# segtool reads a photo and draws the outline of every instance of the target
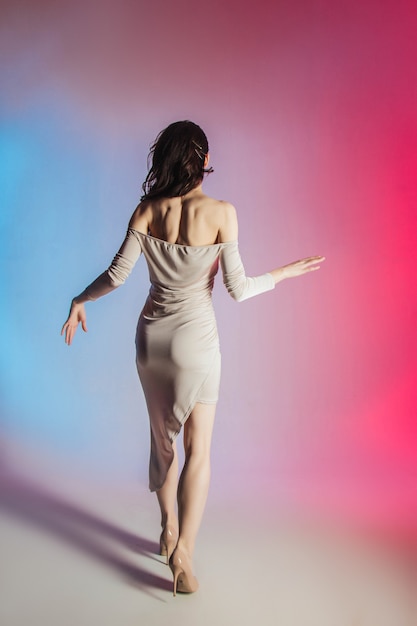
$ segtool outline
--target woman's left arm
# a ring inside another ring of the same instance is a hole
[[[80,322],[84,331],[87,332],[86,315],[84,303],[90,300],[95,300],[109,293],[124,283],[132,270],[141,253],[141,245],[137,233],[129,227],[125,238],[120,248],[108,269],[97,278],[81,293],[72,300],[69,315],[61,330],[61,335],[65,335],[65,342],[70,346]]]

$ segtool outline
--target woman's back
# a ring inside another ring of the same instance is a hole
[[[200,185],[184,196],[171,198],[161,198],[144,201],[139,205],[133,215],[129,226],[143,233],[168,242],[191,246],[203,246],[230,241],[237,239],[237,222],[234,207],[229,203],[216,200],[204,194]]]

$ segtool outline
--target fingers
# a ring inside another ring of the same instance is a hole
[[[308,257],[302,260],[301,262],[306,264],[308,265],[317,263],[321,262],[325,260],[325,257],[323,256],[311,256],[313,257]]]
[[[76,330],[76,326],[71,325],[68,321],[63,325],[61,332],[61,336],[65,334],[65,342],[67,345],[71,345],[73,337],[74,337]]]
[[[68,320],[67,322],[65,322],[61,330],[61,336],[63,336],[65,332],[65,342],[67,343],[67,339],[69,324]]]
[[[66,331],[65,339],[65,343],[69,346],[71,345],[74,333],[71,326],[68,325]]]
[[[70,313],[68,317],[61,330],[61,336],[65,334],[65,342],[67,345],[71,345],[77,329],[79,323],[81,323],[82,328],[84,332],[87,332],[87,328],[86,317],[83,304],[78,304],[73,302],[71,305]]]
[[[308,257],[299,260],[281,268],[285,271],[286,278],[299,276],[309,272],[314,271],[320,269],[320,263],[324,261],[326,257],[319,255]]]
[[[304,259],[299,262],[304,272],[315,271],[319,269],[320,269],[320,265],[316,265],[319,263],[323,262],[326,258],[322,256],[312,256],[314,257],[309,257]]]
[[[70,346],[75,335],[77,328],[77,326],[70,326],[69,324],[67,331],[66,338],[66,342],[68,346]]]

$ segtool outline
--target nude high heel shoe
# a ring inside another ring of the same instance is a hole
[[[164,528],[161,534],[160,541],[160,556],[166,556],[166,564],[168,565],[171,556],[176,546],[178,538],[178,534],[171,526],[167,525]]]
[[[170,559],[169,564],[174,577],[173,595],[176,596],[176,592],[185,593],[193,593],[197,591],[199,586],[198,582],[192,571],[190,560],[186,554],[182,550],[177,547],[174,551]]]

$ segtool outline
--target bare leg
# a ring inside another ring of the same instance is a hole
[[[196,538],[201,522],[207,498],[210,479],[210,450],[216,405],[197,403],[194,409],[185,424],[184,431],[185,462],[181,475],[178,488],[179,534],[178,547],[185,552],[192,559]]]
[[[161,512],[161,525],[163,529],[169,527],[174,534],[175,538],[178,536],[178,521],[176,511],[176,504],[178,481],[178,458],[176,444],[174,440],[173,445],[174,459],[168,471],[166,479],[162,487],[156,492]]]

